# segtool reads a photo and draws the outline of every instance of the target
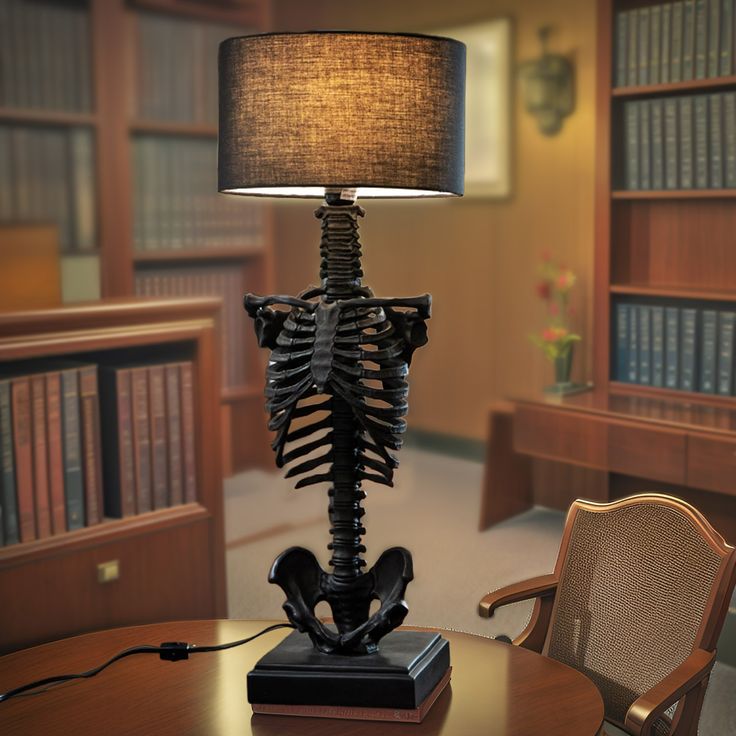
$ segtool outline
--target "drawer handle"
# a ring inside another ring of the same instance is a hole
[[[97,564],[97,579],[99,584],[109,583],[118,579],[120,575],[120,565],[119,560],[116,559]]]

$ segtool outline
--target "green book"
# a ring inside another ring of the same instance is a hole
[[[651,384],[651,352],[652,348],[651,341],[651,307],[642,305],[638,307],[639,357],[639,365],[638,369],[639,383],[646,385]]]
[[[629,337],[628,354],[628,382],[634,383],[638,383],[639,373],[639,329],[638,306],[632,305],[629,311],[629,326],[628,333]]]
[[[651,185],[654,190],[661,190],[665,188],[664,183],[664,124],[663,99],[653,99],[649,101],[650,113],[651,135]]]
[[[699,383],[699,388],[701,392],[714,394],[716,390],[717,346],[717,314],[715,310],[702,310],[702,322],[700,351],[701,367]]]
[[[665,310],[665,384],[667,388],[674,389],[678,388],[679,384],[679,372],[680,318],[679,314],[680,310],[676,307],[667,307]]]
[[[732,395],[733,391],[734,333],[736,322],[736,312],[720,312],[718,323],[718,364],[717,393],[721,395]]]
[[[616,380],[624,382],[628,381],[628,370],[629,324],[631,307],[627,304],[619,302],[616,306]]]
[[[649,84],[658,84],[660,81],[660,60],[661,52],[662,16],[661,5],[650,7],[650,40],[649,44],[650,48],[649,67]]]
[[[12,423],[11,386],[9,380],[4,379],[0,381],[0,505],[2,509],[2,520],[4,541],[5,545],[14,544],[20,542],[18,510],[16,491],[16,485]]]
[[[682,58],[682,80],[690,80],[694,78],[695,44],[695,31],[696,27],[695,18],[695,0],[685,0],[683,6]]]
[[[639,189],[651,189],[652,185],[651,180],[651,136],[650,113],[650,100],[641,100],[639,103],[640,133],[639,138],[639,153],[640,157],[639,166]]]
[[[663,103],[664,113],[664,151],[665,185],[666,189],[674,190],[678,188],[679,184],[679,156],[678,133],[678,103],[677,98],[669,97],[664,99]]]
[[[627,52],[627,86],[636,86],[638,82],[638,15],[636,10],[632,10],[628,12],[628,37],[626,46]]]
[[[684,2],[681,0],[672,4],[671,37],[670,82],[677,82],[682,81],[683,69],[684,37]]]
[[[645,7],[638,10],[638,64],[637,79],[639,85],[647,85],[649,82],[649,61],[650,55],[649,51],[650,41],[650,7]]]
[[[639,101],[627,101],[624,106],[625,112],[626,161],[626,188],[629,190],[635,190],[639,188],[639,119]]]
[[[698,310],[691,308],[683,308],[681,312],[681,336],[680,365],[680,389],[687,391],[695,391],[697,384],[697,356],[698,334]]]
[[[736,188],[736,92],[729,92],[722,95],[724,144],[724,183],[727,188]]]
[[[721,0],[708,0],[708,31],[707,54],[707,77],[716,77],[719,75],[720,58],[720,51],[719,47],[721,31],[720,32],[721,14]]]
[[[710,157],[710,187],[715,188],[722,188],[724,179],[723,160],[723,139],[722,116],[722,98],[720,94],[710,94],[709,99]]]
[[[664,307],[660,306],[652,306],[651,311],[651,365],[652,385],[659,387],[664,387]]]
[[[694,159],[693,136],[693,97],[683,97],[678,99],[679,105],[680,158],[680,189],[691,189],[694,185]]]
[[[721,7],[721,28],[719,52],[719,75],[726,76],[733,74],[734,70],[733,48],[734,26],[734,0],[722,0]]]
[[[696,188],[701,189],[708,188],[710,163],[709,158],[709,136],[708,113],[708,95],[695,95],[694,100],[694,144],[695,166],[694,176]]]
[[[627,82],[627,48],[628,32],[627,23],[629,16],[629,11],[619,11],[616,16],[616,62],[614,84],[618,87],[626,86]]]
[[[704,79],[707,75],[707,53],[708,35],[707,31],[708,19],[708,9],[707,0],[695,0],[695,48],[694,75],[696,79]]]
[[[671,3],[666,3],[661,6],[661,32],[660,55],[660,65],[659,70],[661,83],[669,83],[671,80],[671,48],[672,26],[672,9],[673,7]]]

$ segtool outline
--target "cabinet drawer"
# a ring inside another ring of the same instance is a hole
[[[563,462],[568,462],[594,468],[606,469],[606,423],[597,418],[565,411],[533,406],[518,405],[514,419],[514,448],[518,452]]]
[[[632,423],[611,423],[608,428],[608,464],[611,471],[629,475],[681,485],[685,483],[687,433],[681,431],[640,426]]]
[[[736,496],[736,442],[728,439],[723,439],[705,435],[690,434],[688,438],[687,467],[687,480],[689,486]]]
[[[8,566],[0,572],[0,651],[4,652],[86,631],[132,624],[196,618],[211,618],[214,614],[214,597],[212,593],[209,518],[199,518],[179,525],[111,541],[80,549],[61,551],[55,556],[29,560]],[[99,582],[98,565],[118,561],[119,577],[109,582]]]

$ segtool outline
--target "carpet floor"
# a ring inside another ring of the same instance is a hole
[[[502,608],[491,621],[478,618],[476,604],[487,591],[553,570],[564,522],[564,514],[538,507],[481,533],[477,528],[483,467],[478,463],[408,448],[402,451],[394,488],[371,489],[365,502],[366,556],[370,566],[385,548],[400,545],[412,550],[415,578],[406,591],[410,612],[405,623],[440,627],[489,636],[505,633],[513,637],[522,630],[531,612],[531,602]],[[276,555],[293,544],[310,548],[326,569],[329,556],[326,546],[329,541],[326,493],[317,487],[294,491],[291,482],[274,473],[253,470],[231,477],[225,483],[225,513],[229,617],[234,618],[283,618],[281,589],[267,583],[268,570]],[[702,736],[736,735],[736,669],[717,662],[707,694],[699,731]]]

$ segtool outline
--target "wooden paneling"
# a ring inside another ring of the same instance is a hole
[[[736,496],[736,439],[716,438],[701,434],[691,434],[688,438],[687,467],[687,484],[693,486]]]
[[[682,431],[639,426],[632,423],[611,423],[608,427],[607,456],[607,466],[610,470],[631,475],[638,475],[670,483],[681,484],[685,482],[686,434]]]
[[[533,470],[532,479],[533,496],[535,504],[566,511],[574,500],[582,498],[587,500],[603,502],[608,501],[608,473],[604,471],[542,459],[534,459],[532,463]]]

